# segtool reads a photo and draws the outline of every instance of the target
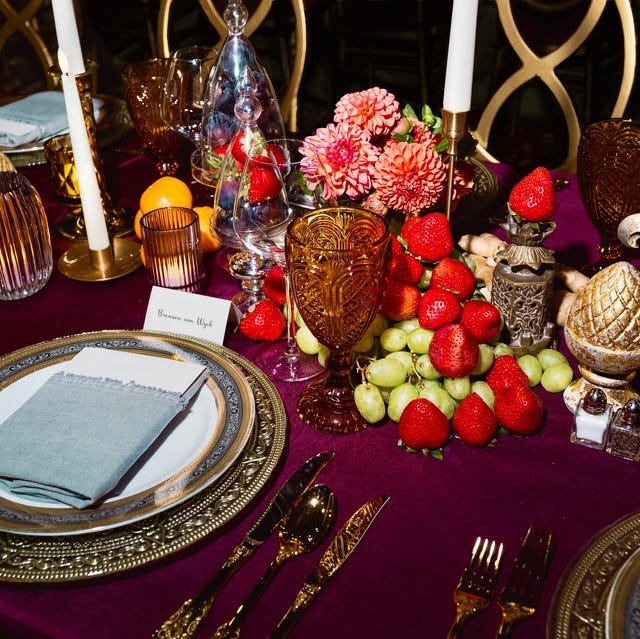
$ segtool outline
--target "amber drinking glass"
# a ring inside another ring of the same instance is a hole
[[[174,156],[182,141],[182,136],[170,128],[163,117],[162,104],[164,89],[171,62],[171,58],[155,58],[127,64],[122,71],[122,77],[125,101],[135,129],[143,144],[153,157],[160,175],[174,175],[178,168],[178,164]]]
[[[627,216],[640,211],[640,185],[637,180],[640,173],[640,121],[613,118],[590,124],[584,129],[579,142],[577,157],[577,176],[581,198],[591,221],[600,235],[600,241],[597,248],[600,255],[600,260],[584,269],[591,275],[623,257],[623,247],[617,235],[618,224]]]
[[[329,207],[304,213],[290,224],[285,238],[285,252],[293,293],[301,316],[313,334],[330,352],[327,363],[328,376],[310,384],[302,391],[297,407],[301,420],[320,430],[341,433],[357,432],[368,425],[356,410],[350,376],[353,363],[350,348],[362,337],[378,309],[381,297],[383,278],[390,252],[389,228],[385,219],[368,211],[344,207]]]

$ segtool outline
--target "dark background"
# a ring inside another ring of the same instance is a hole
[[[417,111],[425,101],[437,112],[441,109],[452,0],[307,0],[308,53],[300,96],[299,131],[307,133],[331,120],[334,104],[343,93],[380,85],[394,93],[401,104],[410,103]],[[83,51],[99,62],[98,91],[117,96],[122,94],[119,72],[127,62],[156,56],[155,34],[158,0],[79,0]],[[563,157],[566,138],[561,112],[546,87],[533,81],[518,91],[499,113],[500,125],[490,143],[504,159],[523,172],[538,164],[552,165]],[[586,44],[558,68],[558,76],[565,81],[583,124],[607,117],[615,100],[622,67],[622,34],[614,1],[609,1],[603,17]],[[468,122],[472,129],[489,97],[520,64],[501,30],[494,0],[481,0],[479,8],[472,107]],[[588,2],[580,0],[513,0],[518,24],[536,52],[550,51],[564,41],[583,16]],[[286,82],[280,52],[291,32],[288,0],[275,0],[268,20],[250,39],[278,91]],[[37,65],[29,64],[24,38],[18,33],[1,48],[0,97],[11,97],[39,89],[43,81]],[[172,50],[190,44],[216,44],[218,37],[195,0],[174,0],[171,16],[172,29],[170,41]],[[38,27],[55,52],[55,32],[49,6],[44,6],[38,17]],[[637,117],[640,103],[637,81],[625,117]],[[12,0],[15,7],[26,6],[26,0]],[[215,0],[221,11],[227,2]],[[256,0],[245,0],[249,9]],[[423,61],[422,80],[419,59]]]

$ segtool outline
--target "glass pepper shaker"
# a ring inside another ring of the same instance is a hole
[[[610,429],[609,438],[606,449],[611,454],[630,460],[636,461],[640,460],[640,402],[634,398],[627,401],[624,406],[617,411],[613,419]]]
[[[596,386],[590,390],[579,402],[575,412],[570,442],[597,449],[602,449],[606,446],[609,424],[611,419],[612,409],[607,400],[605,392]]]

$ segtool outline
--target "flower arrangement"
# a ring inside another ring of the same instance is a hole
[[[397,210],[409,215],[417,215],[429,209],[444,207],[448,174],[447,161],[442,157],[449,145],[442,131],[442,119],[434,114],[429,106],[424,105],[419,118],[409,104],[402,111],[394,95],[385,89],[377,87],[344,95],[336,104],[333,122],[303,139],[301,168],[309,188],[326,201],[337,203],[354,202],[381,214],[387,209]],[[464,160],[457,160],[455,168],[453,202],[458,201],[473,188],[474,167]]]

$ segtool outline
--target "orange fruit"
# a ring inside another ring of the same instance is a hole
[[[213,208],[209,206],[197,206],[192,209],[198,214],[201,232],[201,244],[203,253],[210,253],[219,249],[222,245],[222,243],[217,235],[210,225],[210,217],[213,212]]]
[[[141,237],[140,228],[140,218],[145,214],[155,209],[173,206],[180,207],[191,208],[193,203],[193,196],[188,184],[182,180],[173,176],[164,176],[159,178],[149,185],[141,195],[139,203],[139,209],[134,218],[134,231],[139,239]]]

